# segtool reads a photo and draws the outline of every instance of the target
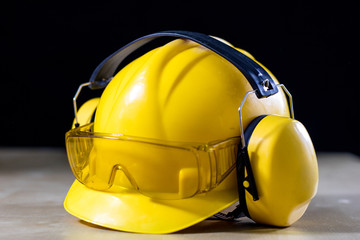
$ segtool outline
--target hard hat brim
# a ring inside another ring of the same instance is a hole
[[[197,195],[191,198],[176,200],[164,200],[152,199],[137,192],[111,193],[93,190],[88,188],[76,180],[71,187],[64,202],[65,209],[71,214],[87,222],[113,229],[130,232],[149,233],[169,233],[178,231],[184,229],[208,218],[238,201],[237,191],[229,191],[229,188],[236,188],[235,171],[233,170],[229,176],[217,187],[209,192]]]

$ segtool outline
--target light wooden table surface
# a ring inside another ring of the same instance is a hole
[[[360,239],[360,157],[351,154],[329,153],[318,153],[320,180],[318,193],[303,218],[289,228],[273,228],[257,225],[248,220],[236,223],[219,221],[204,221],[192,227],[176,233],[164,235],[150,235],[129,233],[110,230],[83,222],[67,213],[63,208],[62,204],[68,190],[74,179],[68,164],[64,149],[38,148],[0,148],[0,240],[23,239],[60,239],[77,240],[84,239],[88,240],[99,239],[103,240],[114,239],[178,240],[187,239],[204,239],[208,240],[217,239],[318,239]]]

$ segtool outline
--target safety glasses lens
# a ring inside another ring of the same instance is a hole
[[[190,148],[172,146],[126,139],[90,136],[67,133],[66,143],[69,162],[76,178],[85,185],[90,188],[97,190],[113,192],[130,191],[138,191],[147,196],[160,199],[180,199],[190,197],[196,194],[199,189],[199,182],[198,161],[195,152]]]

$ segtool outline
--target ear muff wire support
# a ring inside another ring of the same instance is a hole
[[[245,94],[240,106],[238,109],[240,121],[241,139],[241,143],[242,147],[246,147],[245,139],[244,134],[244,130],[242,116],[242,110],[247,98],[250,94],[255,94],[257,90],[253,90],[251,91],[250,91]],[[292,118],[294,119],[294,112],[292,96],[285,86],[283,85],[285,84],[279,84],[275,86],[279,87],[277,88],[281,87],[287,95],[290,105],[289,105],[291,117]]]
[[[78,112],[77,105],[77,99],[83,87],[85,87],[91,85],[90,81],[85,83],[81,84],[78,89],[74,97],[73,98],[73,103],[75,119],[75,127],[79,127],[78,115],[77,112]]]
[[[245,94],[240,106],[238,109],[240,121],[241,139],[241,143],[239,147],[236,163],[237,175],[238,188],[239,200],[240,204],[233,211],[226,214],[219,214],[215,217],[225,220],[233,220],[244,216],[250,217],[247,207],[246,202],[245,190],[249,192],[252,196],[254,201],[259,200],[259,197],[252,169],[248,152],[247,144],[245,137],[242,116],[242,110],[247,98],[251,94],[255,94],[256,90],[252,90]],[[293,98],[291,94],[283,84],[278,84],[277,87],[283,89],[287,96],[289,103],[289,108],[291,116],[294,120]],[[245,178],[245,171],[246,170],[247,175]],[[259,121],[266,116],[260,116],[262,117]]]

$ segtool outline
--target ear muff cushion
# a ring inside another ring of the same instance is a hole
[[[272,115],[261,116],[253,121],[248,127],[245,132],[249,156],[259,196],[259,201],[253,201],[251,195],[246,192],[246,203],[249,214],[252,219],[259,223],[277,226],[288,226],[297,221],[303,214],[317,191],[318,179],[318,169],[315,151],[311,140],[304,126],[299,122],[290,118]]]
[[[244,137],[246,146],[248,146],[249,141],[252,134],[254,130],[260,121],[267,116],[269,115],[262,115],[257,117],[253,120],[252,120],[245,130],[244,133]]]

